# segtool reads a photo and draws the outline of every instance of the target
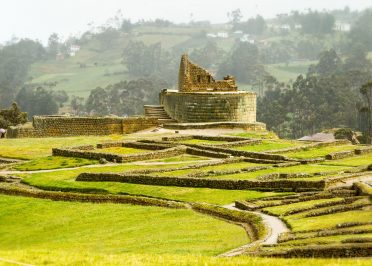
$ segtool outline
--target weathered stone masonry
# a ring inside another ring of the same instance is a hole
[[[160,95],[160,102],[164,107],[165,110],[171,117],[179,122],[197,122],[221,122],[225,121],[234,122],[241,122],[252,123],[256,122],[256,94],[251,92],[245,92],[241,91],[235,92],[214,92],[180,93],[176,91],[163,91]]]
[[[23,128],[25,127],[9,127],[7,134],[7,138],[36,137],[53,137],[66,136],[89,135],[99,135],[122,134],[131,133],[155,126],[158,126],[158,120],[151,118],[139,117],[127,118],[95,117],[75,117],[53,116],[33,116],[33,127]]]
[[[160,94],[160,103],[168,115],[174,120],[180,123],[204,123],[213,122],[244,123],[253,125],[258,123],[260,128],[265,129],[264,124],[256,122],[256,94],[252,92],[242,91],[238,91],[234,76],[227,76],[222,80],[215,80],[209,72],[201,67],[193,63],[188,59],[187,55],[183,55],[180,62],[178,91],[174,90],[163,90]]]

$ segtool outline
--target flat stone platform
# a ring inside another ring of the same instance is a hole
[[[266,129],[266,124],[259,122],[251,122],[253,123],[245,122],[229,122],[225,121],[227,122],[214,122],[192,123],[168,123],[163,125],[164,128],[169,129],[179,130],[194,129],[203,129],[222,128],[226,128],[233,129],[237,128],[246,130],[247,131],[265,131]]]

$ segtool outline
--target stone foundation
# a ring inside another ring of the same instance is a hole
[[[169,91],[170,90],[160,92],[160,103],[171,118],[181,123],[217,122],[239,122],[252,123],[256,122],[256,94],[251,92],[238,91],[232,92],[187,92]]]
[[[122,118],[118,117],[113,118],[109,117],[76,117],[54,116],[34,116],[32,125],[11,127],[7,131],[7,138],[45,137],[61,137],[68,136],[93,135],[127,134],[154,127],[159,125],[157,119],[144,117]]]
[[[240,122],[210,122],[208,123],[168,123],[163,125],[164,128],[176,130],[198,129],[211,129],[215,128],[234,129],[242,129],[246,131],[265,131],[266,129],[266,124],[259,122],[248,123]]]

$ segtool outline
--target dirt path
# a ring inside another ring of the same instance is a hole
[[[358,182],[362,182],[368,184],[372,184],[372,172],[368,172],[370,173],[367,173],[357,177],[351,177],[348,179],[341,181],[338,182],[327,188],[330,189],[331,189],[339,187],[348,187],[353,185],[353,183]]]
[[[12,260],[1,258],[0,257],[0,261],[11,264],[19,265],[28,266],[33,266],[32,264],[28,264]]]
[[[261,212],[255,211],[251,212],[254,213],[262,217],[263,221],[268,229],[268,233],[265,238],[266,239],[256,241],[243,246],[237,248],[222,254],[218,257],[231,257],[241,255],[247,249],[256,246],[264,244],[277,244],[278,237],[282,233],[290,231],[284,222],[277,217],[265,214]],[[228,205],[222,206],[228,209],[240,211],[245,211],[236,208],[234,203]]]

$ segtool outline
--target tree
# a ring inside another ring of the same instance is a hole
[[[107,27],[109,28],[106,28],[100,33],[96,35],[96,39],[100,42],[101,46],[101,50],[103,50],[104,51],[112,48],[115,42],[118,38],[120,36],[120,32],[116,29],[111,27]]]
[[[96,114],[102,115],[106,115],[110,114],[110,105],[109,98],[108,94],[106,90],[100,87],[97,87],[97,88],[91,91],[89,96],[86,102],[86,110],[91,113]]]
[[[246,33],[254,35],[260,35],[265,31],[266,27],[266,23],[263,17],[258,15],[257,14],[256,18],[252,18],[248,19],[245,23],[241,23],[238,27]]]
[[[362,94],[365,104],[363,108],[366,114],[365,124],[365,129],[366,129],[364,133],[365,135],[365,139],[366,143],[371,144],[372,144],[372,81],[370,81],[362,86],[360,90],[361,95]]]
[[[14,101],[9,109],[5,109],[0,111],[0,128],[6,128],[9,126],[14,126],[19,124],[23,124],[27,122],[27,113],[21,111],[18,106]]]
[[[57,91],[53,91],[53,97],[55,101],[59,104],[59,107],[63,107],[63,104],[68,101],[69,97],[67,93],[65,93],[67,92],[63,90],[59,90]]]
[[[352,44],[351,48],[347,54],[347,57],[345,61],[344,68],[345,71],[358,71],[367,72],[371,71],[372,65],[371,61],[367,58],[368,52],[367,47],[359,43],[354,43],[356,44]]]
[[[162,50],[161,43],[156,43],[148,46],[141,42],[130,41],[126,47],[123,52],[123,59],[122,63],[126,65],[129,73],[133,76],[138,77],[143,77],[147,78],[153,76],[160,76],[170,82],[175,82],[175,72],[174,70],[178,63],[178,58],[171,52]]]
[[[330,49],[330,50],[322,52],[319,56],[319,61],[317,65],[316,64],[314,69],[315,71],[318,75],[329,75],[334,74],[340,71],[341,70],[342,62],[340,58],[334,49]]]
[[[233,49],[231,54],[227,56],[225,60],[220,66],[218,71],[218,75],[221,76],[228,74],[231,74],[237,77],[237,81],[238,80],[245,83],[251,83],[256,81],[261,78],[265,75],[263,64],[261,62],[259,51],[257,46],[253,44],[242,42],[238,42],[236,46]]]
[[[236,9],[234,10],[233,10],[227,14],[228,18],[229,18],[230,22],[234,27],[239,24],[242,18],[243,17],[240,9]]]
[[[50,57],[54,58],[59,51],[59,47],[60,43],[59,37],[57,33],[54,33],[50,35],[48,39],[48,52]]]
[[[20,107],[28,113],[30,117],[37,115],[50,115],[58,113],[58,105],[53,96],[52,90],[51,92],[42,87],[33,88],[29,87],[30,88],[24,87],[19,92],[16,97],[16,101],[19,103]]]
[[[325,34],[330,33],[334,30],[333,29],[335,23],[335,19],[334,16],[328,13],[322,13],[310,11],[309,13],[305,14],[301,14],[298,19],[302,27],[302,31],[305,33],[312,34]]]
[[[124,19],[121,25],[121,31],[125,33],[131,33],[133,29],[133,25],[129,19]]]
[[[371,28],[372,22],[372,9],[368,9],[362,14],[354,24],[350,32],[350,37],[353,41],[354,42],[358,42],[367,46],[370,51],[372,48],[372,26]]]
[[[84,111],[84,99],[83,97],[73,96],[72,95],[71,106],[73,110],[74,110],[75,114],[79,114],[83,109]]]
[[[15,97],[19,89],[27,79],[28,70],[30,65],[35,62],[45,57],[45,51],[41,44],[38,42],[26,39],[22,39],[16,43],[9,45],[4,46],[0,51],[0,106],[7,106],[11,104]]]
[[[128,81],[122,81],[115,84],[109,85],[105,88],[97,88],[91,91],[90,95],[86,103],[86,110],[95,114],[102,115],[114,114],[121,116],[137,115],[143,113],[143,105],[148,104],[156,104],[159,91],[168,87],[168,84],[163,80],[153,77],[150,79],[140,79]]]
[[[217,63],[220,62],[224,54],[224,51],[218,47],[216,43],[209,40],[205,46],[205,47],[198,49],[194,49],[190,55],[190,58],[195,62],[199,64],[205,68],[211,67],[212,65]]]

